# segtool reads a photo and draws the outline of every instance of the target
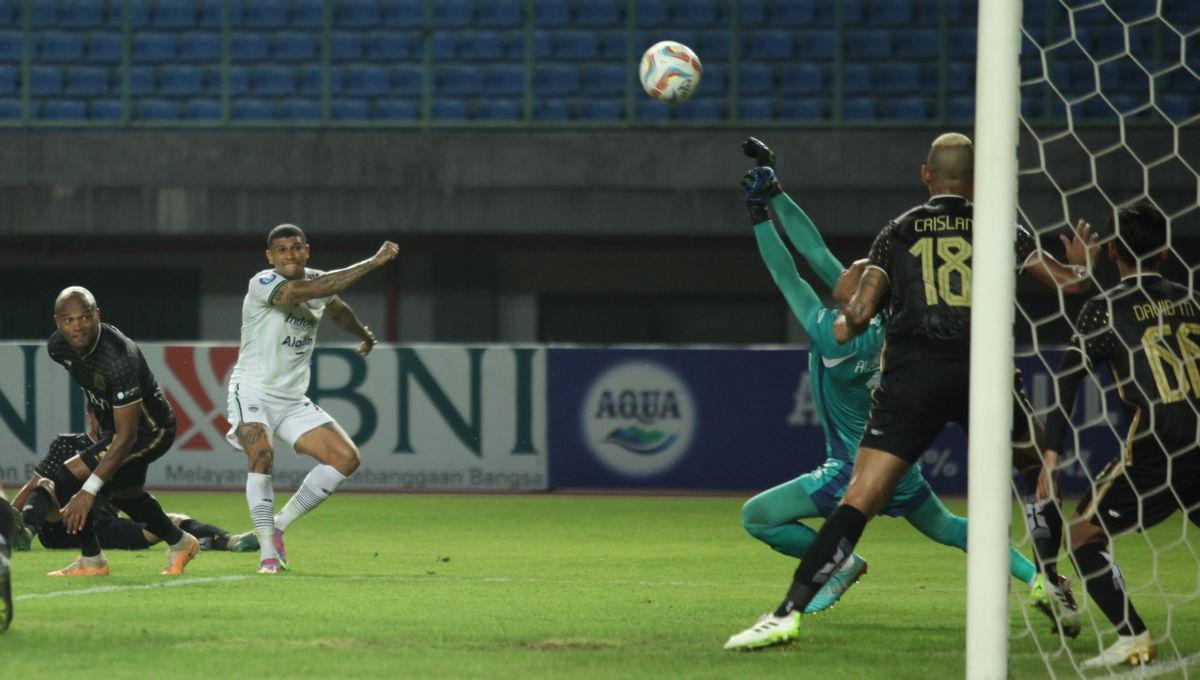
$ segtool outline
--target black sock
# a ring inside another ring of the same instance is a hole
[[[795,610],[802,611],[829,578],[852,553],[867,523],[867,518],[860,510],[848,505],[839,505],[828,518],[810,546],[795,573],[792,584],[785,599],[775,611],[775,615],[782,617]]]
[[[39,534],[41,529],[46,524],[46,516],[52,499],[49,492],[44,488],[39,486],[34,489],[21,512],[23,521],[26,527],[35,535]]]
[[[1031,493],[1023,499],[1024,508],[1027,524],[1034,546],[1036,561],[1044,574],[1048,583],[1055,586],[1058,582],[1057,561],[1062,539],[1063,519],[1058,505],[1049,499],[1038,503]]]
[[[76,535],[79,541],[81,554],[86,557],[95,557],[101,555],[101,549],[95,531],[94,522],[90,514],[84,525],[84,526]]]
[[[215,525],[205,524],[189,518],[181,522],[179,526],[183,530],[191,534],[201,541],[203,545],[211,545],[212,549],[219,550],[225,550],[225,539],[229,535],[225,530]]]
[[[144,525],[147,530],[167,543],[173,545],[182,539],[183,532],[171,522],[155,498],[148,493],[144,492],[139,496],[134,498],[113,498],[115,505],[132,519]]]
[[[1146,631],[1146,626],[1127,597],[1123,575],[1118,565],[1112,559],[1105,545],[1098,543],[1088,543],[1072,551],[1077,569],[1084,580],[1089,595],[1114,625],[1120,635],[1127,636],[1136,635]]]

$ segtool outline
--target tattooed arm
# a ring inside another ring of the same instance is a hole
[[[398,246],[390,241],[384,243],[373,257],[344,268],[328,272],[312,280],[291,280],[280,286],[272,299],[271,303],[280,306],[293,306],[311,299],[333,296],[341,292],[368,272],[385,264],[396,257],[398,253]]]
[[[339,298],[335,296],[326,307],[326,311],[335,324],[340,328],[362,340],[357,350],[360,355],[366,356],[377,342],[376,337],[368,327],[363,324],[350,307]]]
[[[862,333],[867,327],[872,319],[878,312],[891,286],[884,271],[876,266],[868,266],[861,278],[856,292],[851,299],[843,308],[834,326],[835,337],[839,343],[845,343]]]

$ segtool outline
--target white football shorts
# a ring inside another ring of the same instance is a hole
[[[307,397],[297,398],[286,398],[269,395],[243,383],[230,384],[228,395],[228,419],[231,425],[226,435],[227,440],[236,450],[243,450],[235,432],[240,423],[263,423],[270,433],[294,449],[295,442],[304,434],[328,422],[335,422],[332,417]]]

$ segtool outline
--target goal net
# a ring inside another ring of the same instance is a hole
[[[1195,291],[1200,279],[1200,210],[1197,193],[1200,182],[1200,0],[1024,0],[1022,28],[1017,210],[1020,221],[1035,230],[1042,248],[1064,260],[1060,239],[1080,218],[1090,223],[1106,244],[1114,238],[1110,223],[1120,208],[1147,199],[1168,218],[1170,241],[1162,275]],[[1066,442],[1047,442],[1062,450],[1058,473],[1065,536],[1069,536],[1080,496],[1104,493],[1103,466],[1126,453],[1129,423],[1118,403],[1118,389],[1107,367],[1088,368],[1074,404],[1062,403],[1053,383],[1080,309],[1088,298],[1118,283],[1118,275],[1103,246],[1092,270],[1092,288],[1078,296],[1046,291],[1025,279],[1019,284],[1016,313],[1016,360],[1037,415],[1044,421],[1057,408],[1072,416]],[[1159,657],[1146,676],[1200,677],[1200,529],[1181,511],[1157,526],[1108,537],[1108,552],[1123,574],[1128,595],[1155,640]],[[1073,579],[1083,632],[1074,640],[1050,633],[1048,622],[1023,595],[1015,598],[1008,664],[1015,678],[1034,667],[1052,678],[1095,674],[1082,665],[1117,640],[1114,626],[1091,599],[1065,550],[1059,553],[1058,572]],[[1200,395],[1199,358],[1173,336],[1146,349],[1161,366],[1164,380],[1176,395]],[[1123,389],[1142,389],[1150,401],[1163,398],[1153,389],[1127,383]],[[1026,524],[1023,550],[1032,553],[1032,541]],[[1017,485],[1017,499],[1024,501],[1026,490]]]

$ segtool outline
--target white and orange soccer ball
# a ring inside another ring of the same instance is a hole
[[[667,40],[654,44],[643,53],[639,68],[639,78],[644,89],[652,98],[666,102],[683,102],[694,94],[700,83],[702,70],[700,59],[689,47],[678,42]]]

